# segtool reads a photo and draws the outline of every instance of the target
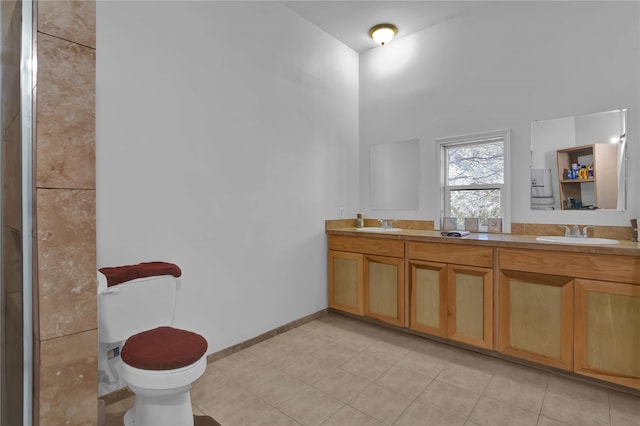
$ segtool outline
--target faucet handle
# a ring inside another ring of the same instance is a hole
[[[562,225],[557,225],[557,226],[565,229],[565,234],[563,235],[567,237],[571,236],[571,231],[568,226]]]
[[[595,226],[589,225],[585,226],[584,225],[582,232],[582,237],[584,238],[588,238],[588,234],[587,229],[590,228],[595,229]]]
[[[378,219],[379,222],[381,227],[384,228],[391,228],[392,226],[393,220],[391,219]]]

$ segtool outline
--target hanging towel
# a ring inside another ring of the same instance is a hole
[[[140,278],[165,275],[172,275],[175,277],[181,277],[181,270],[177,265],[165,262],[147,262],[134,265],[128,265],[116,267],[104,267],[99,269],[100,272],[105,275],[107,279],[107,283],[109,287],[118,284]]]
[[[553,197],[553,190],[551,184],[551,169],[531,169],[531,197],[536,198],[548,198]]]

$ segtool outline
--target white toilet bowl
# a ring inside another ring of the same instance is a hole
[[[191,384],[202,375],[206,368],[206,356],[204,356],[194,364],[182,368],[158,371],[138,369],[123,363],[121,372],[124,380],[128,385],[131,391],[136,394],[135,405],[125,414],[124,421],[125,426],[193,426],[193,415],[190,394]]]
[[[193,419],[190,395],[191,384],[205,372],[207,362],[205,353],[207,348],[206,339],[195,333],[170,327],[159,327],[132,336],[125,342],[121,355],[122,361],[121,372],[123,380],[136,395],[135,405],[125,415],[124,420],[125,426],[193,426]]]

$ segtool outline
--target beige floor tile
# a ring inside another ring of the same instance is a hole
[[[449,413],[465,418],[469,416],[480,397],[480,393],[475,393],[465,389],[436,380],[435,380],[417,397],[415,402],[423,404],[437,407]]]
[[[227,426],[238,425],[236,426],[252,425],[256,419],[261,418],[273,408],[268,404],[256,396],[247,391],[236,393],[231,397],[220,399],[211,404],[197,407],[205,414],[212,417],[223,425]]]
[[[495,375],[536,386],[546,388],[548,384],[549,375],[550,374],[534,368],[513,363],[505,361],[501,361]]]
[[[355,357],[360,353],[341,345],[333,342],[318,349],[310,354],[314,357],[324,362],[329,363],[337,367],[354,357]]]
[[[405,395],[399,394],[374,383],[370,385],[354,398],[350,401],[349,405],[366,414],[386,424],[392,424],[404,411],[411,403],[413,398]]]
[[[427,377],[434,378],[445,368],[449,361],[440,358],[421,353],[411,351],[396,363],[398,366],[409,369],[417,373]]]
[[[248,389],[268,403],[274,406],[277,406],[308,387],[300,381],[280,371],[276,373],[265,377],[263,381],[250,385]]]
[[[313,330],[307,335],[309,338],[326,340],[329,341],[335,341],[344,337],[347,335],[348,331],[342,328],[338,327],[329,324],[323,323],[319,323],[322,325]]]
[[[285,356],[292,353],[291,349],[288,345],[281,343],[276,343],[271,339],[252,346],[245,350],[258,358],[268,363],[273,363],[273,361],[280,359]]]
[[[375,381],[376,383],[388,389],[414,398],[422,392],[433,379],[430,377],[424,376],[414,371],[394,365]]]
[[[561,394],[583,399],[587,401],[591,401],[596,404],[607,404],[609,395],[607,390],[593,385],[575,378],[556,376],[552,376],[549,377],[547,390],[555,394]]]
[[[212,416],[226,426],[252,426],[341,425],[347,426],[391,424],[408,426],[431,425],[482,426],[523,425],[552,426],[640,426],[640,398],[603,388],[587,382],[492,358],[341,315],[328,315],[210,364],[202,377],[194,383],[191,392],[194,413]],[[134,397],[106,406],[107,426],[122,426],[123,413],[134,404]]]
[[[443,382],[448,383],[475,393],[483,393],[492,377],[492,375],[487,373],[456,364],[449,364],[440,372],[436,379]]]
[[[301,360],[309,356],[301,353],[292,349],[281,352],[279,356],[270,359],[269,364],[270,365],[277,368],[282,370],[288,367],[289,365],[297,363]]]
[[[343,337],[334,342],[356,351],[361,352],[368,347],[377,342],[377,340],[368,336],[351,331],[346,333]]]
[[[455,355],[455,356],[451,361],[452,364],[458,365],[476,371],[492,375],[497,371],[501,361],[482,354],[474,353],[470,351],[462,350]]]
[[[385,424],[349,406],[344,406],[336,413],[324,422],[323,421],[322,426],[383,426]]]
[[[433,406],[417,403],[412,403],[407,409],[393,424],[395,426],[461,426],[465,425],[465,420],[462,418]]]
[[[392,344],[382,341],[378,341],[365,349],[362,353],[376,358],[387,362],[393,364],[401,359],[408,354],[409,350],[405,348]]]
[[[210,364],[221,371],[227,376],[233,379],[236,379],[248,373],[265,368],[268,364],[266,362],[247,351],[240,351]]]
[[[438,342],[425,338],[421,338],[414,341],[411,350],[418,353],[427,355],[431,357],[449,363],[460,349]]]
[[[288,365],[282,368],[282,371],[308,384],[312,384],[324,377],[337,367],[332,364],[309,355],[304,355],[288,364]]]
[[[538,418],[538,414],[525,410],[519,408],[503,402],[487,398],[483,396],[478,402],[470,415],[469,420],[481,426],[536,426]]]
[[[338,368],[329,373],[326,377],[316,382],[313,386],[319,390],[341,401],[346,403],[350,401],[371,383],[371,382],[357,375]]]
[[[538,419],[538,421],[537,426],[570,426],[565,423],[546,417],[547,416],[540,415]]]
[[[245,391],[245,388],[234,381],[223,375],[217,373],[211,374],[208,370],[201,378],[192,385],[191,394],[192,403],[200,408],[216,403],[216,401],[224,400],[231,397],[236,393],[241,393]]]
[[[282,412],[305,426],[319,425],[340,409],[345,404],[315,389],[309,387],[283,403],[278,407]]]
[[[290,349],[299,352],[303,354],[310,354],[315,351],[319,349],[328,345],[331,341],[325,338],[319,337],[314,336],[315,331],[314,331],[306,335],[300,336],[294,340],[290,344]]]
[[[541,410],[546,391],[546,387],[537,386],[518,379],[517,377],[512,378],[496,375],[491,380],[484,393],[486,397],[504,402],[539,414]]]
[[[611,422],[613,426],[640,426],[640,396],[635,396],[615,391],[610,391],[609,399],[610,403]]]
[[[297,422],[293,419],[275,408],[270,407],[270,408],[261,414],[261,416],[252,420],[251,424],[246,426],[300,426],[302,423]],[[221,426],[227,426],[226,424]]]
[[[246,387],[250,388],[251,386],[264,381],[266,377],[271,376],[281,371],[274,366],[267,363],[264,363],[261,367],[257,368],[249,369],[243,373],[238,375],[234,380],[238,383]]]
[[[608,400],[596,402],[579,395],[556,394],[548,390],[545,396],[542,409],[541,414],[547,417],[575,426],[606,426],[610,425],[610,417]],[[594,393],[598,394],[603,390],[594,387]]]
[[[392,364],[364,354],[361,354],[355,357],[341,365],[342,369],[358,375],[370,381],[374,381],[390,368],[391,368]]]

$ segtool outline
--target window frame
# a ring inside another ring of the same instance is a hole
[[[502,233],[511,233],[511,166],[510,129],[502,129],[497,131],[482,132],[458,136],[439,138],[435,138],[437,178],[436,182],[437,188],[436,192],[439,198],[439,210],[440,220],[436,224],[441,230],[443,218],[448,216],[450,211],[450,187],[447,183],[448,172],[446,152],[448,147],[476,145],[501,141],[503,145],[504,163],[504,180],[502,184],[459,185],[454,189],[500,189],[501,193],[500,200],[500,207],[502,214]],[[480,232],[486,232],[486,228],[481,228]]]

